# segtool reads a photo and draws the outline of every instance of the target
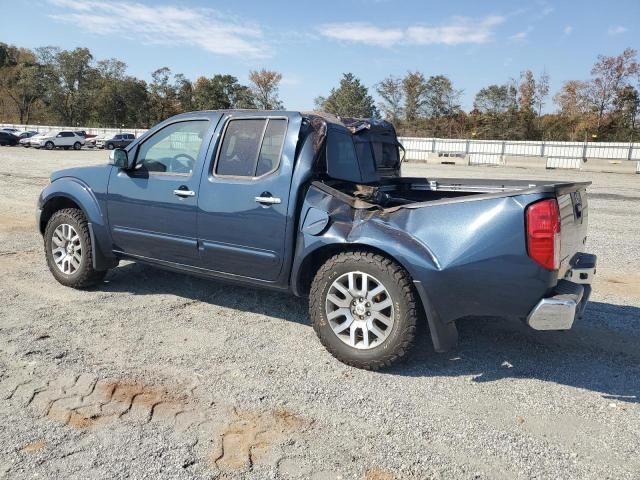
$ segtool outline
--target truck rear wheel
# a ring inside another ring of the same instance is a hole
[[[49,269],[58,282],[66,286],[77,288],[85,288],[101,282],[107,272],[94,270],[92,263],[92,245],[87,222],[81,210],[72,208],[57,211],[50,219],[47,224],[44,235],[45,253]]]
[[[409,275],[403,268],[382,255],[363,251],[354,251],[339,254],[329,259],[318,271],[311,286],[309,308],[313,327],[321,342],[334,357],[346,364],[359,368],[374,370],[387,367],[400,360],[413,346],[417,321],[417,307],[415,291]]]

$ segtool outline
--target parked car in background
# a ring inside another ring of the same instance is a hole
[[[15,134],[20,140],[27,138],[30,138],[38,134],[38,132],[30,130],[28,131],[22,131]]]
[[[80,150],[86,141],[84,137],[80,136],[72,131],[63,130],[61,131],[52,131],[31,137],[30,142],[30,146],[37,148],[43,148],[50,150],[57,148]]]
[[[30,139],[38,134],[38,132],[34,131],[25,131],[21,132],[17,135],[19,142],[20,145],[24,147],[29,147],[30,145]]]
[[[89,148],[96,148],[96,145],[97,141],[102,140],[106,137],[105,136],[104,134],[97,134],[99,135],[95,135],[90,138],[86,138],[86,141],[85,146]]]
[[[105,148],[109,150],[112,150],[116,148],[123,148],[127,146],[135,140],[135,135],[131,133],[120,133],[118,134],[108,135],[101,139],[96,141],[96,147],[101,148]]]
[[[17,135],[20,131],[19,129],[11,127],[2,127],[1,129],[0,127],[0,131],[2,131],[10,133],[14,135]]]
[[[13,146],[17,145],[19,141],[17,136],[9,132],[5,131],[0,131],[0,146]]]
[[[84,130],[79,130],[81,131],[74,131],[74,133],[85,138],[86,139],[88,139],[96,137],[96,136],[97,135],[88,133]]]

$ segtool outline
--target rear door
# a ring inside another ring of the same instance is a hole
[[[194,265],[198,264],[196,210],[199,182],[210,133],[210,118],[179,119],[165,125],[150,136],[129,153],[135,157],[135,168],[130,171],[118,170],[111,173],[108,190],[108,213],[115,250],[133,256],[158,260],[179,264]]]
[[[272,114],[260,115],[243,112],[226,116],[220,127],[221,137],[211,150],[208,164],[200,182],[198,206],[198,233],[201,265],[205,268],[219,272],[266,281],[275,281],[282,270],[283,262],[290,187],[298,135],[301,123],[301,114],[276,112]]]

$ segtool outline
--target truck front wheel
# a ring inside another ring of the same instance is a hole
[[[318,271],[311,286],[309,307],[313,328],[322,343],[334,357],[346,364],[359,368],[374,370],[387,367],[400,360],[413,346],[417,321],[417,305],[415,291],[409,275],[403,268],[384,256],[370,252],[353,251],[341,253],[329,259]]]
[[[44,235],[45,253],[49,269],[58,282],[66,286],[77,288],[85,288],[96,284],[102,281],[107,271],[95,271],[92,264],[92,247],[88,224],[82,210],[70,208],[57,211],[52,215],[47,224]]]

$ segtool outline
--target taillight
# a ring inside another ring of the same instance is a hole
[[[555,199],[549,199],[540,201],[529,206],[526,211],[527,245],[528,255],[535,261],[543,267],[549,270],[555,270],[559,268],[560,250],[560,219],[558,203]]]

